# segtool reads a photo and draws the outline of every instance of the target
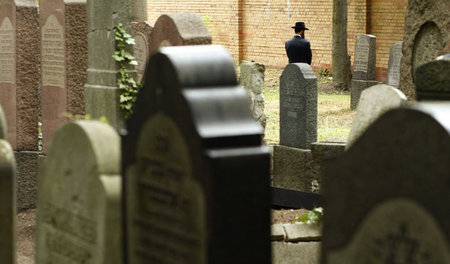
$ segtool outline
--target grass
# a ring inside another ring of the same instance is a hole
[[[328,78],[318,78],[319,91],[318,98],[318,141],[335,140],[343,140],[347,138],[349,134],[355,111],[350,110],[350,95],[347,93],[338,93],[329,88],[331,84]],[[266,69],[265,89],[263,91],[265,98],[265,112],[267,116],[265,139],[268,144],[279,144],[279,88],[278,79],[281,73],[281,70],[276,70]]]

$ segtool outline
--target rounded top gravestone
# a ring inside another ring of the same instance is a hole
[[[155,24],[150,43],[150,53],[157,51],[160,47],[167,46],[195,45],[211,44],[212,40],[207,28],[202,19],[197,14],[191,13],[175,13],[173,14],[163,15],[159,17]]]
[[[120,142],[117,132],[110,126],[97,121],[78,121],[67,123],[55,133],[48,155],[41,168],[38,179],[38,213],[37,224],[36,257],[37,263],[121,263],[121,241],[120,214],[121,188],[120,165]]]

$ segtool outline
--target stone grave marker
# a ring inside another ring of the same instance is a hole
[[[130,18],[132,22],[142,22],[147,20],[147,1],[145,0],[132,0],[134,1],[130,1],[131,7],[131,13]]]
[[[41,84],[42,118],[43,150],[47,152],[52,136],[56,131],[67,119],[67,115],[83,115],[85,112],[84,86],[86,82],[87,58],[87,32],[86,9],[86,0],[69,1],[67,0],[40,0],[41,55]]]
[[[39,84],[39,72],[38,68],[39,62],[39,39],[38,32],[39,24],[37,6],[35,0],[1,0],[0,5],[0,53],[0,103],[3,107],[5,112],[8,125],[8,139],[14,150],[23,150],[32,151],[38,149],[38,132],[39,98],[38,90]]]
[[[280,78],[280,145],[304,149],[308,149],[310,144],[317,141],[317,79],[310,65],[303,63],[291,63],[286,66]]]
[[[416,94],[417,100],[450,100],[450,53],[445,55],[441,56],[437,59],[423,64],[417,68],[416,73],[415,81],[416,89]]]
[[[422,103],[406,108],[397,108],[386,113],[370,126],[357,142],[340,157],[327,167],[324,181],[324,196],[325,200],[322,245],[322,263],[344,263],[348,264],[363,263],[426,263],[431,264],[450,263],[450,191],[450,161],[450,104],[441,102],[439,103]],[[345,219],[345,221],[336,221],[336,219]]]
[[[129,25],[130,17],[130,0],[87,0],[87,6],[88,36],[88,59],[87,82],[85,86],[85,108],[86,114],[90,114],[94,118],[106,117],[111,125],[117,129],[124,128],[124,116],[120,108],[120,90],[117,84],[117,73],[119,66],[114,59],[112,55],[116,49],[116,43],[113,31],[116,26],[121,22],[123,28],[126,32],[131,33]],[[130,73],[134,75],[134,71]]]
[[[403,44],[403,57],[401,61],[400,83],[399,88],[409,98],[415,98],[415,92],[416,88],[414,82],[416,69],[422,64],[433,60],[440,55],[445,45],[450,42],[450,34],[448,34],[450,26],[450,1],[446,0],[430,0],[428,1],[409,1],[405,21],[405,28]]]
[[[138,82],[142,82],[143,77],[149,56],[150,56],[150,47],[149,43],[152,35],[153,27],[152,23],[145,21],[140,22],[132,22],[131,25],[132,31],[132,35],[135,40],[134,51],[134,55],[138,63],[135,67]]]
[[[264,96],[262,92],[263,90],[264,80],[265,66],[259,63],[247,61],[243,61],[240,65],[240,76],[239,81],[242,86],[246,89],[249,97],[249,103],[252,114],[254,119],[265,129],[266,123],[266,116],[264,112],[265,102]]]
[[[351,84],[351,98],[350,109],[356,109],[357,105],[359,101],[360,95],[363,90],[378,83],[375,81],[376,75],[376,37],[372,35],[364,34],[358,35],[356,40],[355,49],[353,69],[353,74]]]
[[[36,264],[49,263],[112,263],[117,264],[121,263],[121,205],[120,146],[120,140],[116,131],[108,125],[97,121],[84,121],[68,122],[55,133],[48,155],[43,164],[39,173],[38,206],[38,214],[36,230]]]
[[[152,56],[147,67],[144,86],[139,92],[135,110],[127,122],[127,131],[122,140],[122,158],[125,184],[124,195],[126,210],[126,263],[215,263],[271,263],[270,236],[270,213],[269,180],[270,154],[266,147],[261,146],[262,129],[253,119],[248,107],[246,91],[237,82],[232,58],[223,47],[214,45],[167,47],[163,48]]]
[[[406,96],[399,90],[389,85],[380,84],[371,87],[363,91],[355,115],[347,142],[346,148],[352,145],[372,123],[384,113],[389,110],[400,106],[406,104],[407,100]]]
[[[212,40],[207,28],[202,19],[197,14],[191,13],[175,13],[173,14],[163,15],[158,18],[155,24],[150,42],[150,53],[156,52],[160,47],[171,46],[198,45],[207,44],[211,44]]]
[[[398,41],[391,46],[390,50],[390,54],[388,63],[387,78],[386,84],[392,86],[396,88],[399,86],[400,78],[400,66],[402,55],[403,57],[402,50],[402,41]]]
[[[0,130],[2,133],[0,136],[0,235],[1,239],[0,246],[0,263],[10,263],[15,264],[16,256],[15,250],[16,246],[16,193],[16,171],[14,155],[12,148],[6,139],[6,122],[1,105],[0,108]]]

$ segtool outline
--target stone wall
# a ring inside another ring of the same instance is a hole
[[[213,37],[213,43],[223,45],[232,53],[236,62],[243,60],[256,61],[265,65],[269,68],[283,68],[288,63],[283,43],[294,35],[291,27],[298,21],[304,21],[310,30],[306,32],[306,38],[310,40],[313,53],[312,69],[331,69],[332,19],[332,0],[321,0],[311,1],[303,0],[293,1],[271,0],[224,0],[220,1],[192,0],[183,1],[169,0],[147,1],[148,21],[154,22],[162,14],[178,12],[194,12],[209,19],[209,30]],[[407,5],[407,0],[378,1],[348,0],[348,44],[349,54],[353,59],[356,35],[365,33],[377,35],[377,79],[384,80],[389,56],[389,49],[392,44],[403,39],[405,14]]]

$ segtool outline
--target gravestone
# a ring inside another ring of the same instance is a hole
[[[39,24],[37,6],[35,0],[1,0],[0,5],[0,53],[0,103],[3,107],[6,115],[8,126],[8,139],[14,150],[23,150],[32,151],[38,149],[38,128],[39,106],[39,72],[38,68],[39,62],[39,39],[38,32]]]
[[[191,13],[175,13],[173,14],[163,15],[158,18],[155,24],[150,42],[150,53],[156,52],[160,47],[171,46],[198,45],[211,44],[212,40],[207,28],[202,19],[197,14]]]
[[[372,35],[365,34],[357,35],[355,47],[354,61],[353,68],[353,73],[350,92],[351,92],[351,98],[350,109],[356,109],[362,91],[367,88],[377,84],[375,80],[376,76],[376,37]]]
[[[1,106],[0,107],[0,129],[1,133],[0,138],[0,235],[1,239],[0,246],[0,263],[15,263],[16,256],[15,252],[16,236],[16,190],[15,167],[14,153],[10,145],[6,139],[6,133],[7,127],[5,118]]]
[[[445,45],[450,42],[450,35],[448,31],[450,27],[450,1],[446,0],[431,0],[427,1],[409,1],[405,21],[405,28],[403,44],[403,57],[401,63],[400,83],[399,88],[408,98],[415,98],[415,86],[414,82],[416,69],[422,64],[433,60],[440,55]]]
[[[357,109],[356,114],[352,123],[352,127],[348,138],[346,148],[352,145],[372,123],[384,113],[389,110],[400,106],[406,104],[407,100],[406,96],[399,90],[389,85],[380,84],[371,87],[363,91]]]
[[[135,40],[134,51],[134,55],[138,63],[135,67],[138,82],[142,82],[143,77],[149,56],[150,56],[150,47],[149,43],[152,35],[153,27],[152,23],[145,21],[140,22],[132,22],[131,25],[132,31],[132,35]]]
[[[417,68],[415,80],[417,100],[450,100],[450,53],[445,55],[441,56],[437,59],[423,64]]]
[[[55,133],[48,154],[39,172],[38,213],[36,231],[36,263],[88,263],[117,264],[121,263],[121,205],[120,146],[120,138],[113,128],[97,121],[84,121],[68,122]]]
[[[264,114],[265,101],[263,93],[265,65],[259,63],[247,61],[243,61],[240,65],[240,76],[239,81],[242,86],[246,89],[249,97],[249,103],[252,114],[254,119],[265,129],[267,119],[265,113]]]
[[[390,50],[390,54],[388,63],[387,78],[386,84],[392,86],[396,88],[399,86],[400,78],[400,69],[401,59],[403,55],[402,52],[402,41],[398,41],[391,46]]]
[[[233,59],[223,47],[213,45],[166,47],[151,57],[147,67],[144,87],[140,89],[135,110],[127,122],[127,132],[122,139],[122,155],[124,182],[124,194],[126,210],[126,263],[215,263],[270,263],[270,212],[269,179],[270,155],[267,148],[261,146],[262,129],[253,119],[248,108],[246,91],[237,85]]]
[[[130,1],[131,7],[131,13],[130,17],[131,21],[136,22],[142,22],[147,20],[147,1],[143,0],[132,0],[134,1]]]
[[[376,264],[393,263],[427,263],[431,264],[450,263],[450,203],[449,181],[450,169],[450,123],[448,117],[450,113],[450,104],[442,103],[421,103],[409,108],[400,108],[389,111],[372,124],[353,146],[326,168],[323,188],[325,201],[322,244],[322,263],[372,263]],[[345,221],[336,221],[336,219],[345,219]]]
[[[280,78],[280,145],[304,149],[308,149],[310,144],[317,141],[317,79],[310,65],[303,63],[291,63],[286,66]]]
[[[129,25],[130,17],[130,0],[87,0],[87,7],[88,33],[88,59],[87,82],[85,86],[85,112],[94,118],[106,117],[111,125],[117,129],[124,128],[124,115],[120,109],[120,89],[118,88],[117,81],[119,65],[112,56],[116,48],[114,28],[121,23],[123,29],[127,32],[131,32]],[[130,75],[135,75],[133,70]]]
[[[47,152],[52,136],[56,131],[67,119],[67,114],[74,115],[84,115],[84,86],[86,82],[87,56],[87,32],[86,9],[86,0],[69,1],[67,0],[40,0],[41,54],[41,85],[43,150]]]

